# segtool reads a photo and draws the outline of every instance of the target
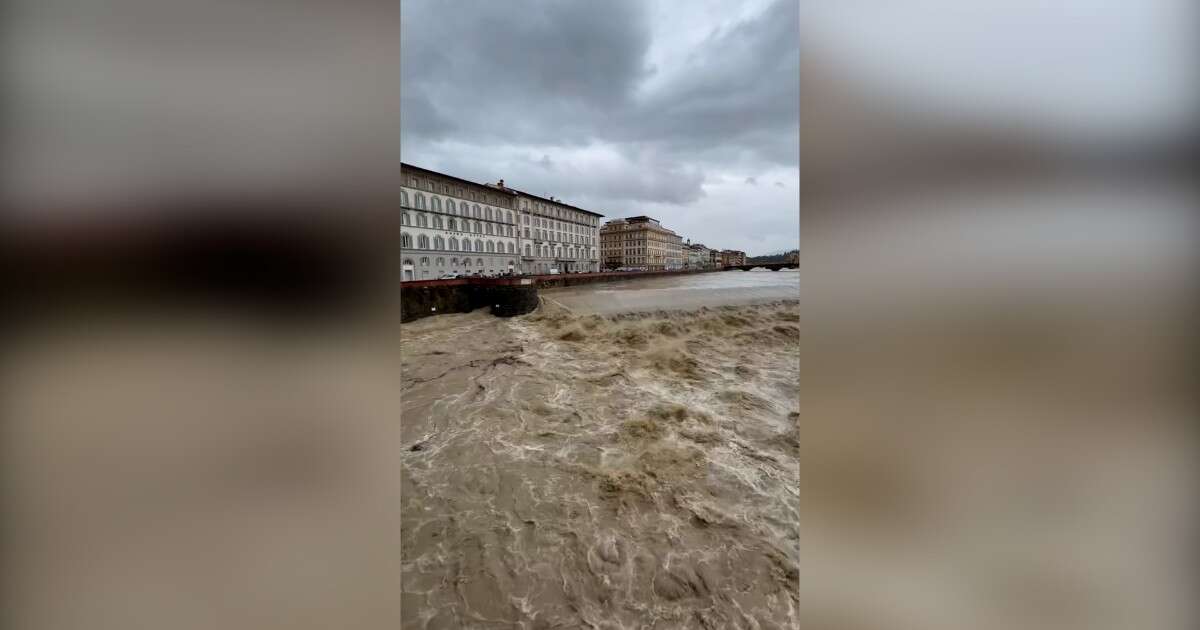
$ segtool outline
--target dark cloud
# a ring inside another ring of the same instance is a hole
[[[652,210],[671,226],[698,220],[706,203],[728,208],[723,185],[744,180],[747,212],[783,213],[782,225],[790,225],[796,210],[761,197],[771,188],[757,186],[757,177],[790,177],[798,165],[799,54],[798,11],[796,0],[778,0],[747,20],[729,21],[742,9],[735,0],[689,9],[650,0],[587,2],[405,0],[402,4],[403,157],[407,161],[481,181],[504,178],[508,184],[537,194],[548,193],[620,217]]]

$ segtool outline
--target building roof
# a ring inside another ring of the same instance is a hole
[[[451,175],[413,165],[407,163],[401,162],[401,171],[409,170],[427,174],[435,175],[446,178],[469,185],[486,188],[503,192],[516,193],[510,189],[500,189],[495,187],[464,179]]]
[[[559,200],[551,199],[529,193],[506,186],[505,186],[504,190],[516,193],[530,198],[552,203],[578,211],[600,217],[606,216],[603,214],[577,207]]]

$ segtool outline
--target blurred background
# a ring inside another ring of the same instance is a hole
[[[803,343],[801,358],[801,592],[807,628],[1191,628],[1196,626],[1196,288],[1197,4],[1188,0],[902,0],[886,3],[801,0],[801,230]],[[7,293],[0,368],[3,622],[19,628],[370,628],[398,626],[398,487],[392,265],[394,178],[399,162],[399,9],[397,2],[284,0],[18,0],[5,5],[2,259]]]
[[[1196,244],[1197,5],[1183,0],[1025,2],[907,0],[882,4],[802,0],[801,231],[803,342],[801,360],[802,593],[806,626],[828,628],[1182,628],[1195,627],[1196,557]]]

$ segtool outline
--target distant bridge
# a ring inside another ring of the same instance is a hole
[[[782,269],[795,268],[799,267],[796,263],[782,262],[777,262],[775,263],[759,263],[725,267],[726,270],[737,269],[748,271],[754,268],[762,268],[774,271],[778,271]]]

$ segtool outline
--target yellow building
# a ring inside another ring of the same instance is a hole
[[[682,238],[671,230],[664,227],[655,219],[645,216],[607,221],[600,230],[601,250],[604,268],[611,269],[625,267],[644,268],[648,270],[675,270],[683,268],[682,249]]]

